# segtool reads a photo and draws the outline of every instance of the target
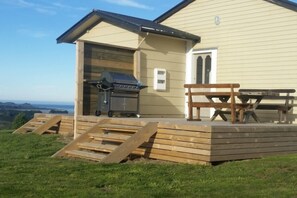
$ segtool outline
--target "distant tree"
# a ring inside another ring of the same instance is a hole
[[[20,112],[20,113],[16,115],[12,123],[12,128],[15,129],[19,128],[20,127],[25,124],[25,123],[29,121],[29,119],[27,118],[25,113],[24,112]]]

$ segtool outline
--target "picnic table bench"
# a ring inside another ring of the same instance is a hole
[[[278,122],[281,123],[288,123],[288,119],[287,118],[288,114],[293,108],[295,106],[294,101],[297,98],[289,94],[295,93],[295,89],[240,89],[239,92],[240,93],[238,97],[243,103],[248,104],[248,103],[251,105],[246,108],[245,113],[244,122],[247,122],[250,116],[252,116],[255,121],[259,123],[261,121],[260,120],[254,111],[258,110],[274,110],[278,111],[279,119],[278,117]]]
[[[197,120],[201,120],[200,115],[200,108],[214,108],[216,112],[212,115],[211,120],[212,122],[219,115],[223,120],[228,121],[224,114],[231,114],[231,122],[235,124],[236,118],[238,113],[243,114],[244,110],[249,104],[240,102],[236,103],[235,97],[240,94],[234,90],[241,86],[238,84],[185,84],[184,86],[187,90],[186,94],[188,97],[188,120],[190,121]],[[195,101],[194,98],[196,96],[205,96],[208,100],[207,102],[201,101]],[[197,119],[193,119],[193,108],[197,108]],[[213,100],[217,97],[217,101]],[[216,91],[221,90],[223,91]],[[242,117],[244,116],[239,116]]]
[[[240,89],[236,91],[240,86],[239,84],[185,84],[184,86],[187,90],[185,94],[188,98],[188,121],[201,120],[200,113],[200,108],[214,108],[215,111],[211,118],[212,122],[218,115],[225,121],[227,121],[225,114],[231,114],[231,122],[234,123],[237,119],[241,123],[246,123],[251,116],[256,122],[261,123],[256,113],[256,110],[276,110],[279,116],[278,123],[288,123],[288,113],[292,111],[294,106],[296,106],[293,101],[297,98],[289,94],[295,93],[295,89]],[[194,100],[197,96],[206,97],[208,101]],[[193,108],[197,108],[197,119],[193,119]],[[240,100],[236,100],[237,97]],[[224,91],[217,91],[222,90]]]

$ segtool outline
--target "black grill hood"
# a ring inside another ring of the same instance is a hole
[[[148,87],[144,85],[139,81],[131,74],[116,72],[104,71],[103,73],[102,71],[100,78],[97,80],[93,80],[87,81],[88,83],[93,85],[100,89],[112,89],[116,88],[117,89],[122,89],[120,88],[127,90],[132,89],[130,90],[140,89],[138,90]]]

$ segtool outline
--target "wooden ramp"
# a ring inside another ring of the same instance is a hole
[[[63,116],[58,115],[50,117],[42,116],[43,115],[38,115],[22,126],[13,132],[14,133],[35,133],[39,134],[50,133],[57,133],[59,126],[60,121],[61,123],[62,117]]]
[[[101,162],[102,163],[118,163],[122,161],[127,158],[131,154],[143,154],[143,149],[139,148],[142,144],[149,141],[150,137],[154,135],[157,131],[157,122],[148,122],[148,123],[132,121],[110,119],[106,119],[100,121],[94,126],[73,141],[55,154],[54,153],[53,157],[67,157],[78,158]]]

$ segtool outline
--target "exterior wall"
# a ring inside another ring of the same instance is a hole
[[[84,44],[83,57],[83,77],[77,81],[83,82],[83,87],[81,91],[83,98],[82,106],[83,108],[82,113],[77,115],[94,115],[97,108],[98,102],[97,89],[84,82],[86,81],[100,78],[100,73],[105,70],[132,73],[144,84],[149,87],[141,91],[140,106],[140,114],[144,117],[184,117],[184,91],[183,86],[185,79],[186,41],[159,36],[151,34],[140,36],[127,31],[110,25],[106,23],[102,22],[80,38],[79,41]],[[163,68],[167,70],[167,87],[166,91],[161,92],[153,90],[153,74],[154,68]],[[134,50],[127,50],[137,46],[141,46]],[[121,38],[120,43],[116,38]],[[137,45],[133,42],[137,40]]]
[[[138,34],[131,32],[121,28],[117,27],[105,22],[100,22],[100,23],[91,29],[79,38],[79,40],[90,42],[98,43],[115,46],[134,49],[137,48],[138,44]]]
[[[165,20],[162,24],[166,25],[201,36],[202,41],[195,46],[193,50],[204,49],[218,49],[217,83],[232,82],[240,83],[242,88],[297,88],[297,58],[296,54],[297,48],[297,12],[293,11],[265,1],[257,0],[241,0],[237,1],[231,0],[221,1],[201,0],[197,0],[192,3],[169,18]],[[215,25],[215,19],[217,15],[220,19],[220,25]]]
[[[149,87],[141,91],[140,106],[140,114],[144,117],[184,117],[184,105],[185,101],[184,96],[184,90],[183,85],[185,81],[186,49],[186,43],[185,41],[148,34],[142,41],[140,48],[140,81]],[[162,68],[167,70],[167,84],[166,91],[157,91],[153,89],[154,72],[154,68]]]

